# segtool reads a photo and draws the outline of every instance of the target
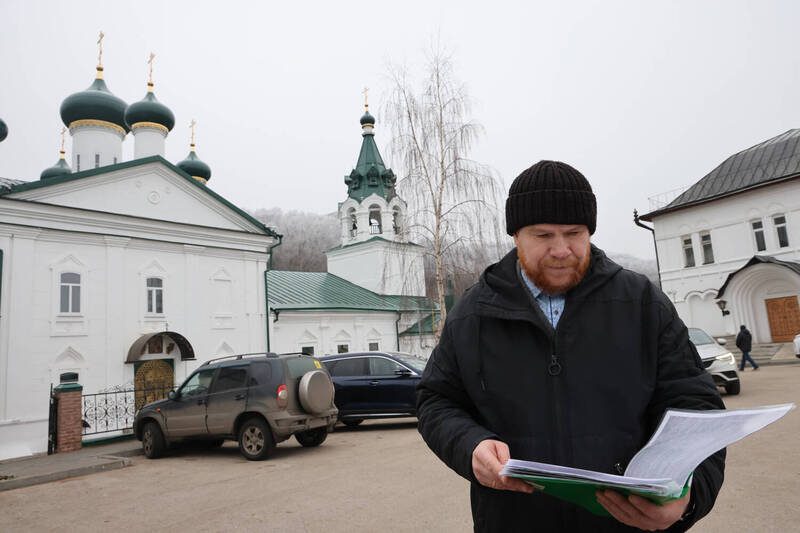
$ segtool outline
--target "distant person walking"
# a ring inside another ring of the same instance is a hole
[[[740,371],[745,371],[745,362],[749,361],[754,370],[759,370],[759,365],[751,358],[750,353],[752,346],[752,335],[744,324],[740,326],[740,331],[737,336],[735,341],[736,345],[742,352],[742,357]]]

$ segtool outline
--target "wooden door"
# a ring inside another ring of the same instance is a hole
[[[792,342],[795,336],[800,333],[800,309],[797,296],[791,296],[789,297],[777,298],[765,300],[770,328],[772,337],[772,342]]]

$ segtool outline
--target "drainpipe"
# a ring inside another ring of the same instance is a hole
[[[275,233],[278,239],[278,243],[270,245],[267,249],[269,256],[267,268],[264,273],[265,300],[266,320],[265,324],[266,328],[266,351],[271,352],[270,335],[269,329],[270,325],[270,312],[268,292],[268,272],[272,270],[273,258],[273,249],[281,245],[283,236],[279,234]]]
[[[399,327],[399,321],[401,320],[402,316],[401,312],[398,312],[398,317],[395,323],[397,351],[400,352]]]
[[[653,228],[642,223],[639,218],[638,213],[635,208],[633,213],[634,217],[634,223],[638,226],[644,228],[652,233],[653,240],[657,267],[658,280],[659,288],[663,290],[661,280],[660,267],[657,246],[655,235],[655,232]]]

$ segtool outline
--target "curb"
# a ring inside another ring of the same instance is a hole
[[[108,461],[103,463],[58,471],[45,474],[36,475],[11,479],[0,482],[0,491],[10,490],[54,481],[91,474],[93,473],[122,468],[130,465],[132,461],[128,457],[114,456],[98,456],[98,459],[103,459]],[[136,455],[134,452],[129,455]]]

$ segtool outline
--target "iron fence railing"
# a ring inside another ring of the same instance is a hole
[[[83,436],[132,429],[135,415],[145,404],[161,399],[166,398],[169,391],[174,390],[173,386],[165,386],[141,389],[119,390],[82,395],[82,416]]]

